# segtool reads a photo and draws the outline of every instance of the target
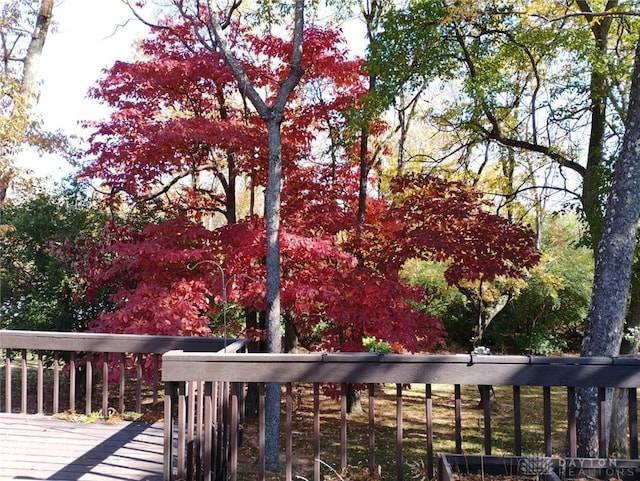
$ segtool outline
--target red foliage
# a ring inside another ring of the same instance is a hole
[[[394,178],[391,183],[391,202],[371,203],[369,207],[370,217],[377,221],[364,225],[362,230],[353,234],[350,240],[350,249],[354,252],[366,253],[365,263],[378,271],[397,270],[410,258],[424,258],[448,262],[449,266],[444,274],[449,284],[457,284],[464,280],[478,280],[493,281],[497,276],[518,277],[539,261],[539,253],[535,247],[535,239],[532,231],[522,226],[512,225],[505,219],[489,212],[480,192],[473,190],[461,183],[449,182],[432,176],[417,174]]]
[[[187,335],[211,335],[210,318],[220,311],[223,301],[262,311],[265,306],[265,232],[263,219],[254,215],[210,231],[200,221],[230,208],[229,176],[250,178],[255,186],[264,184],[267,161],[266,134],[261,120],[245,104],[220,56],[199,46],[188,49],[165,29],[141,44],[148,61],[115,64],[91,94],[115,108],[109,120],[95,126],[91,149],[96,159],[82,174],[105,183],[113,192],[124,192],[131,201],[152,197],[160,199],[166,220],[135,230],[110,225],[100,241],[84,245],[84,255],[76,264],[88,296],[108,289],[111,304],[90,327],[103,332]],[[305,47],[305,80],[290,103],[283,131],[284,182],[281,214],[282,308],[295,319],[300,335],[312,341],[316,349],[362,351],[362,338],[370,336],[390,342],[396,350],[420,351],[429,350],[445,336],[440,321],[422,313],[417,306],[424,302],[421,291],[406,284],[397,275],[406,260],[414,257],[448,260],[447,280],[454,283],[464,279],[492,279],[497,275],[517,276],[538,260],[531,233],[487,212],[479,194],[462,186],[426,176],[412,176],[394,179],[389,198],[369,199],[367,225],[356,224],[358,176],[345,151],[328,162],[313,153],[314,142],[326,135],[326,129],[346,127],[345,109],[357,105],[364,89],[359,60],[349,60],[335,30],[308,29]],[[269,35],[259,37],[240,29],[232,39],[252,80],[267,92],[287,73],[281,69],[291,45]],[[190,33],[185,26],[173,25],[188,41]],[[259,70],[249,61],[263,58]]]

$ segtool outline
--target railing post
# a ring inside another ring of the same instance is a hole
[[[5,354],[5,412],[12,413],[12,361],[11,363],[12,349],[6,349]]]
[[[185,456],[186,444],[185,440],[186,436],[186,398],[185,394],[186,386],[186,382],[179,382],[178,384],[176,400],[177,406],[177,440],[178,444],[177,449],[177,473],[178,479],[184,479],[186,475],[186,460]]]
[[[164,444],[163,481],[173,481],[173,459],[174,455],[173,450],[173,443],[174,431],[173,427],[174,415],[174,407],[176,399],[177,389],[177,383],[173,382],[166,382],[165,387],[164,412]]]
[[[108,420],[109,416],[109,354],[106,352],[103,353],[102,378],[102,404],[103,418]]]
[[[628,389],[628,410],[629,426],[630,448],[630,457],[633,459],[637,459],[639,455],[638,450],[638,439],[637,410],[638,406],[637,401],[637,390],[632,388],[633,389]]]
[[[228,457],[230,481],[237,481],[238,448],[240,442],[238,429],[239,421],[239,383],[232,383],[230,391],[231,396],[230,415],[230,449]]]

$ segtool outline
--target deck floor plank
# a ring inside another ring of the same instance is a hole
[[[101,422],[89,424],[74,423],[46,416],[40,416],[0,413],[0,481],[17,480],[88,481],[162,481],[163,463],[163,428],[161,423],[150,425],[126,422],[111,424]]]

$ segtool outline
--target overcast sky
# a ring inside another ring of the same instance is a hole
[[[46,40],[39,70],[42,86],[40,99],[36,112],[43,119],[46,130],[60,130],[69,135],[88,135],[79,127],[79,121],[103,119],[108,113],[95,101],[86,98],[87,91],[101,78],[103,69],[111,67],[116,60],[131,60],[135,53],[134,41],[146,35],[147,28],[134,18],[128,7],[120,0],[60,0],[54,8],[54,28]],[[51,176],[55,181],[72,172],[72,168],[59,156],[47,156],[41,159],[38,154],[30,151],[20,156],[18,163],[33,170],[40,177]],[[349,43],[352,48],[362,42],[361,26],[355,21],[344,31],[351,36]]]
[[[61,129],[68,134],[80,134],[79,121],[102,118],[106,112],[94,101],[86,98],[87,91],[102,75],[102,70],[111,66],[117,60],[130,60],[135,52],[134,41],[145,33],[143,25],[133,19],[131,12],[120,0],[63,0],[54,7],[54,29],[47,37],[39,69],[42,88],[37,113],[43,120],[46,129],[53,130]],[[62,158],[48,156],[44,159],[39,159],[31,151],[21,156],[20,163],[32,169],[40,176],[50,175],[58,178],[69,172],[70,168]]]

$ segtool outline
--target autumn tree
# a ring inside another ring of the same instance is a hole
[[[612,160],[619,149],[623,126],[635,27],[635,17],[615,15],[622,8],[617,1],[597,3],[585,1],[562,4],[555,2],[446,2],[423,0],[389,12],[383,22],[385,28],[370,52],[369,68],[379,73],[379,92],[392,104],[399,92],[416,95],[421,92],[429,103],[418,110],[429,120],[427,134],[439,150],[415,152],[414,160],[430,169],[445,172],[465,172],[467,177],[497,195],[503,209],[519,204],[528,209],[560,193],[571,202],[580,201],[594,246],[599,236],[603,194],[606,190]],[[437,95],[438,102],[431,101],[430,95]]]
[[[170,200],[174,214],[182,212],[200,219],[216,211],[224,213],[228,223],[236,221],[234,181],[237,175],[246,174],[253,186],[266,185],[265,216],[267,220],[266,253],[267,276],[266,305],[262,306],[270,318],[267,338],[270,352],[280,352],[280,277],[279,230],[281,177],[283,168],[282,124],[287,125],[285,155],[289,165],[309,150],[311,139],[305,130],[315,125],[317,117],[341,102],[341,97],[323,98],[315,107],[297,103],[298,116],[306,122],[287,120],[286,107],[302,72],[302,41],[309,43],[310,58],[327,64],[316,70],[315,81],[333,76],[344,90],[357,89],[358,63],[346,64],[344,54],[331,55],[325,42],[334,40],[331,36],[313,28],[306,34],[302,31],[304,2],[298,1],[294,10],[295,25],[292,40],[288,43],[272,36],[262,37],[243,28],[229,17],[224,25],[219,23],[218,12],[190,12],[183,3],[178,16],[182,23],[169,21],[159,29],[158,42],[173,42],[174,48],[157,49],[158,43],[146,45],[147,53],[162,51],[164,66],[153,87],[162,86],[153,103],[144,101],[151,92],[128,82],[132,78],[143,78],[150,72],[157,72],[157,57],[145,67],[120,64],[114,67],[111,77],[101,85],[104,91],[97,93],[120,109],[110,123],[98,128],[93,138],[94,152],[100,156],[99,161],[85,170],[85,175],[101,177],[113,191],[135,200]],[[112,169],[113,163],[135,165],[128,180]],[[152,136],[149,142],[140,142],[139,131],[131,128],[134,124],[139,128],[148,129]],[[223,25],[234,31],[227,40],[223,38]],[[215,37],[206,37],[201,30],[206,24]],[[216,180],[223,188],[222,192],[211,184]],[[111,149],[115,138],[122,148]],[[279,389],[270,389],[271,396],[279,395]],[[334,69],[337,62],[343,61],[342,68]],[[300,101],[304,101],[306,92],[301,90]],[[257,91],[266,92],[264,101]],[[197,22],[192,15],[202,15]]]
[[[223,53],[199,44],[191,22],[169,21],[141,46],[145,57],[137,63],[117,63],[91,94],[115,107],[110,119],[95,126],[91,152],[97,157],[83,172],[110,194],[112,208],[121,208],[120,203],[156,206],[157,220],[141,228],[113,223],[94,247],[90,241],[76,261],[88,297],[108,289],[112,305],[91,324],[95,331],[209,335],[211,319],[224,308],[223,301],[260,311],[268,309],[268,216],[233,217],[229,176],[248,177],[254,187],[269,185],[268,165],[272,155],[266,135],[270,133],[258,108],[251,108]],[[280,203],[283,224],[277,239],[281,249],[281,304],[301,338],[312,349],[363,350],[362,338],[371,336],[389,341],[397,351],[429,351],[443,336],[440,320],[419,311],[423,292],[404,283],[398,272],[409,257],[433,257],[449,261],[448,280],[493,278],[497,275],[519,276],[538,258],[529,232],[488,214],[479,194],[427,175],[398,179],[391,192],[367,198],[371,215],[367,223],[357,223],[359,176],[350,153],[335,151],[323,157],[316,148],[328,129],[347,125],[346,114],[364,94],[360,62],[349,59],[332,30],[308,27],[303,34],[301,65],[306,74],[284,106],[281,141],[283,184]],[[288,60],[296,43],[263,33],[258,35],[231,22],[228,45],[249,81],[278,98],[278,85],[289,76]],[[215,212],[225,215],[226,225],[209,222]],[[513,242],[497,247],[495,233]]]
[[[16,175],[16,170],[13,164],[15,155],[24,144],[30,143],[45,147],[48,141],[37,128],[37,124],[32,118],[31,112],[38,100],[39,88],[37,80],[37,70],[40,57],[52,23],[54,0],[44,0],[34,3],[21,0],[11,0],[4,3],[0,17],[0,46],[2,50],[2,68],[0,75],[0,205],[4,202],[8,187]]]

